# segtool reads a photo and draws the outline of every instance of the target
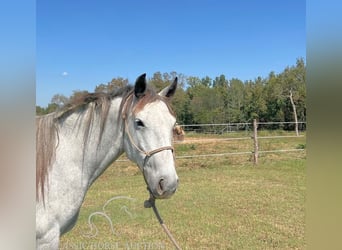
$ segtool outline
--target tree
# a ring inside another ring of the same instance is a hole
[[[59,107],[58,105],[54,103],[50,103],[45,110],[45,114],[48,114],[53,112],[57,110]]]
[[[128,85],[128,83],[129,83],[127,78],[117,77],[118,78],[113,78],[111,81],[106,84],[103,84],[103,83],[95,87],[95,92],[110,93],[114,91],[116,89],[124,87]]]
[[[215,78],[213,81],[213,87],[227,87],[228,83],[228,82],[225,77],[225,75],[221,74],[220,76]]]
[[[188,89],[190,89],[197,86],[198,85],[200,85],[202,83],[200,78],[198,77],[193,76],[189,76],[187,79],[187,83]]]
[[[190,101],[189,96],[188,96],[183,88],[177,88],[176,92],[172,99],[172,105],[176,113],[178,123],[183,124],[189,124],[193,123],[191,111],[190,113]]]
[[[209,77],[207,76],[201,79],[201,84],[207,87],[212,87],[212,79]]]
[[[277,75],[273,72],[272,71],[269,75],[266,86],[265,87],[265,97],[267,101],[267,108],[266,115],[265,119],[270,122],[275,121],[281,122],[285,121],[284,110],[286,102],[285,103],[285,98],[283,94],[283,87],[280,80],[279,76]],[[270,129],[275,128],[279,128],[279,126],[277,125],[271,125],[267,127]]]
[[[38,116],[46,114],[45,111],[45,109],[37,105],[36,108],[36,115],[38,115]]]
[[[253,82],[254,81],[249,81],[245,82],[244,97],[244,106],[243,108],[245,116],[245,120],[250,122],[254,119],[263,120],[265,120],[265,115],[267,111],[267,108],[265,96],[265,80],[260,77],[259,77]]]
[[[61,94],[55,94],[52,98],[50,103],[52,104],[56,104],[59,108],[65,105],[69,102],[69,98]]]
[[[299,136],[298,127],[298,122],[296,108],[293,98],[292,89],[290,89],[290,94],[289,96],[291,104],[293,109],[293,113],[295,122],[295,131],[297,136]]]
[[[296,66],[286,67],[284,71],[279,75],[279,80],[283,89],[283,93],[282,94],[285,99],[285,107],[284,112],[285,116],[285,120],[291,121],[296,120],[305,120],[306,107],[305,102],[306,97],[305,74],[305,67],[304,60],[301,58],[297,59]],[[292,128],[292,126],[287,126],[288,129]],[[299,123],[294,123],[297,125]],[[296,118],[292,117],[296,116]]]
[[[221,114],[222,119],[222,123],[227,122],[231,122],[230,109],[229,91],[229,87],[228,82],[223,74],[222,73],[219,77],[215,77],[212,84],[213,91],[218,104],[221,106],[217,107],[217,112],[220,112]]]
[[[229,121],[232,122],[239,122],[244,121],[243,109],[244,93],[244,85],[242,81],[236,78],[234,78],[229,81],[228,94],[229,115]]]
[[[201,84],[195,86],[187,90],[191,92],[190,105],[190,110],[192,114],[194,123],[220,123],[224,122],[224,118],[222,115],[222,111],[223,103],[221,98],[219,98],[219,94],[216,89],[207,87],[209,86]]]
[[[161,90],[167,86],[168,82],[164,81],[163,77],[161,73],[161,72],[158,71],[153,74],[152,78],[149,79],[149,84],[150,84],[155,87],[156,90]]]
[[[72,102],[77,102],[77,99],[78,101],[81,97],[82,99],[84,95],[89,93],[89,92],[85,90],[81,91],[83,90],[74,90],[72,95],[70,96],[69,100]]]
[[[38,105],[36,105],[36,115],[45,115],[53,112],[59,109],[63,106],[68,103],[69,99],[63,95],[59,94],[57,94],[52,97],[51,101],[46,108],[42,107],[41,107]]]

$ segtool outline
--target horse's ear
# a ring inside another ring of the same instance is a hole
[[[158,95],[164,96],[169,98],[173,96],[177,88],[178,80],[178,78],[176,77],[171,85],[170,85],[166,87],[158,93],[160,94]]]
[[[134,90],[134,93],[137,98],[139,98],[143,96],[145,92],[146,88],[146,73],[145,73],[141,75],[136,79]]]

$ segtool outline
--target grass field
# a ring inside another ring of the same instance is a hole
[[[157,205],[165,223],[183,249],[306,249],[304,234],[305,226],[305,200],[306,188],[305,151],[303,152],[272,154],[261,154],[258,166],[253,166],[250,155],[181,159],[177,159],[177,170],[180,180],[179,189],[171,199],[157,201]],[[74,229],[61,238],[61,249],[174,249],[155,218],[152,210],[143,207],[143,203],[148,197],[144,180],[134,163],[125,161],[114,163],[95,183],[88,192],[80,213],[78,222]],[[228,141],[181,143],[175,144],[177,155],[189,155],[252,150],[252,141]],[[305,136],[297,138],[263,139],[260,143],[260,150],[299,148],[305,146]],[[105,203],[115,196],[115,198],[102,210]],[[112,228],[108,219],[113,223]],[[89,225],[93,225],[93,231]]]

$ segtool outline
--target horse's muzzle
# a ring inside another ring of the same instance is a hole
[[[162,178],[159,179],[159,181],[154,189],[155,190],[151,190],[154,197],[158,199],[162,199],[169,198],[176,192],[178,185],[179,180],[177,178],[173,180],[167,179],[162,177]]]

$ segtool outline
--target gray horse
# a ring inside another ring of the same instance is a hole
[[[105,170],[114,161],[125,152],[129,159],[136,162],[142,173],[151,196],[158,199],[169,198],[176,191],[178,184],[178,177],[175,169],[174,152],[172,145],[173,129],[176,122],[175,116],[169,104],[169,100],[175,93],[177,86],[177,78],[167,87],[158,94],[146,85],[146,73],[137,78],[134,87],[128,86],[110,93],[89,93],[79,97],[58,112],[36,118],[36,239],[37,249],[58,249],[60,235],[70,230],[75,224],[86,193],[91,185]]]

